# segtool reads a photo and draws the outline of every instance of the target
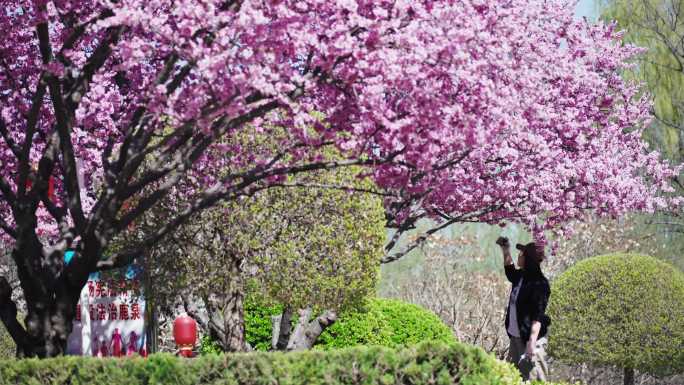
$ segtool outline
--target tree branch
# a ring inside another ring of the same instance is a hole
[[[119,157],[116,163],[116,170],[119,172],[125,171],[122,180],[128,183],[128,180],[137,169],[143,160],[146,154],[141,150],[146,147],[152,135],[143,135],[145,128],[149,119],[145,118],[146,107],[141,106],[135,112],[128,126],[127,131],[119,151]],[[155,81],[155,85],[163,84],[168,80],[179,58],[177,54],[173,53],[166,59],[164,67]],[[171,85],[167,86],[167,94],[173,93],[180,84],[183,79],[189,74],[190,64],[186,64],[176,76],[173,80],[176,81],[175,85]],[[132,146],[135,150],[142,152],[137,158],[132,159],[132,165],[126,166],[128,162],[129,150]]]
[[[473,213],[454,217],[426,231],[419,236],[401,251],[394,254],[384,256],[381,260],[381,264],[389,263],[398,260],[422,244],[432,235],[455,223],[472,221],[471,220],[492,211],[494,211],[502,206],[491,206],[491,207],[477,213]]]
[[[309,323],[312,312],[311,308],[306,309],[301,309],[299,313],[300,318],[293,332],[287,347],[287,351],[294,351],[310,349],[323,331],[337,320],[337,316],[335,312],[327,310],[321,315]]]
[[[292,330],[292,319],[293,313],[292,308],[287,304],[283,310],[283,313],[278,316],[272,318],[273,325],[272,348],[275,350],[284,350],[287,348],[290,338]]]
[[[294,175],[303,172],[359,165],[368,165],[379,164],[390,161],[397,154],[393,154],[389,159],[384,161],[365,159],[360,159],[341,161],[331,161],[311,163],[297,166],[288,166],[262,171],[255,169],[241,174],[228,176],[232,179],[241,179],[241,181],[232,185],[224,186],[221,182],[203,193],[203,195],[189,205],[174,218],[168,221],[154,233],[140,242],[140,246],[113,255],[109,260],[97,262],[98,268],[108,269],[125,265],[142,252],[145,246],[155,243],[187,221],[191,216],[221,200],[228,200],[235,199],[240,196],[252,195],[259,191],[269,188],[271,185],[259,185],[247,191],[246,188],[275,175]]]
[[[67,193],[67,204],[71,213],[75,224],[81,234],[85,226],[85,217],[82,209],[73,146],[71,142],[71,123],[70,114],[67,109],[62,94],[61,86],[58,78],[53,74],[47,74],[46,77],[54,111],[57,131],[59,135],[59,144],[63,160],[65,178],[64,183]],[[44,65],[52,62],[52,51],[47,23],[40,23],[37,28],[41,53]],[[50,172],[45,174],[41,174],[43,180],[46,184],[51,176],[52,167],[48,167]],[[25,142],[24,149],[30,149],[32,138],[27,137]],[[29,154],[25,154],[26,158],[21,160],[28,163]],[[19,189],[24,188],[20,184]],[[53,158],[51,163],[55,163]]]
[[[294,182],[290,183],[281,183],[271,184],[270,187],[295,188],[327,189],[330,190],[339,190],[347,192],[356,192],[369,194],[376,195],[384,197],[394,197],[397,195],[387,192],[385,192],[372,189],[360,188],[352,186],[337,185],[327,184],[307,183],[301,182]]]
[[[11,298],[12,289],[6,278],[4,276],[0,276],[0,318],[14,341],[18,347],[17,351],[19,352],[24,351],[30,340],[30,336],[21,324],[17,321],[17,307],[15,302]]]
[[[220,119],[214,123],[213,135],[207,136],[199,137],[184,150],[186,151],[181,150],[175,155],[173,161],[169,162],[161,169],[155,168],[128,187],[127,190],[121,198],[126,199],[132,196],[150,184],[162,178],[172,171],[177,173],[160,188],[149,196],[144,198],[139,204],[116,223],[115,228],[119,231],[127,226],[164,197],[167,193],[181,178],[184,174],[225,129],[246,123],[274,109],[278,107],[278,102],[274,101],[258,107],[248,113],[233,119],[225,123],[225,117]]]
[[[1,229],[7,234],[13,238],[17,238],[16,230],[13,228],[0,216],[0,229]]]
[[[10,149],[17,159],[20,159],[21,152],[17,144],[11,137],[4,121],[0,115],[0,134]]]
[[[422,213],[416,216],[412,216],[403,221],[399,227],[395,232],[392,237],[389,241],[385,246],[385,250],[386,252],[392,249],[396,244],[403,233],[407,231],[415,228],[415,223],[421,218],[425,217],[426,213]]]
[[[16,201],[16,196],[12,190],[11,186],[5,178],[4,176],[0,175],[0,192],[11,207],[14,207],[14,205]]]
[[[116,44],[123,30],[122,26],[108,28],[107,36],[103,39],[88,59],[83,67],[81,75],[74,82],[72,86],[65,95],[65,104],[70,113],[74,112],[78,106],[82,98],[86,93],[89,85],[94,75],[105,63],[111,52],[112,45]]]

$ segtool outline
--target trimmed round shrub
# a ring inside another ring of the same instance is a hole
[[[629,371],[634,370],[660,376],[684,372],[684,274],[672,266],[649,256],[629,254],[614,254],[595,257],[579,262],[556,279],[553,284],[548,312],[553,321],[549,334],[549,353],[564,362],[617,366]]]
[[[440,341],[450,343],[454,342],[455,338],[450,328],[434,313],[422,307],[396,300],[379,298],[370,299],[363,312],[353,312],[342,315],[339,320],[325,330],[318,339],[315,347],[324,349],[349,347],[360,345],[372,345],[392,347],[415,344],[425,341]]]

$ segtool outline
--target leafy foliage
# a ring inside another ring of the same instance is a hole
[[[337,348],[342,348],[359,345],[376,345],[393,347],[416,344],[420,342],[432,340],[446,342],[454,342],[455,338],[450,328],[442,322],[440,318],[430,311],[417,305],[391,299],[377,298],[370,300],[362,312],[352,312],[342,315],[340,319],[322,333],[317,342],[316,347],[324,349]]]
[[[684,274],[670,265],[648,256],[633,254],[613,254],[587,259],[578,263],[554,280],[548,312],[553,320],[549,341],[549,353],[565,362],[620,366],[657,375],[666,375],[684,371]]]
[[[395,347],[403,345],[412,345],[424,341],[438,341],[450,343],[456,341],[449,327],[442,322],[435,314],[419,306],[392,299],[375,298],[368,300],[363,308],[343,313],[339,319],[322,333],[314,346],[318,349],[343,348],[361,345]],[[281,313],[282,307],[259,305],[255,302],[248,302],[245,315],[247,340],[251,346],[258,350],[269,350],[271,346],[272,327],[270,317]]]
[[[214,340],[212,340],[210,336],[206,335],[200,339],[199,353],[203,355],[210,354],[218,354],[224,351],[219,344]]]
[[[289,353],[258,353],[203,356],[192,360],[182,359],[165,354],[152,355],[146,359],[99,359],[76,357],[64,357],[42,360],[12,360],[0,361],[0,385],[18,384],[35,385],[59,385],[67,383],[74,385],[97,384],[157,385],[173,383],[179,385],[219,384],[262,385],[275,383],[292,385],[317,384],[337,385],[346,384],[396,384],[401,383],[419,385],[435,384],[472,385],[484,384],[499,385],[520,385],[521,381],[517,372],[511,365],[495,359],[478,348],[456,343],[446,345],[432,342],[398,350],[381,347],[362,347],[324,352],[312,351]]]
[[[684,72],[681,67],[684,62],[684,3],[680,0],[602,0],[598,2],[604,19],[617,22],[619,29],[624,31],[624,42],[642,47],[644,52],[635,62],[635,66],[623,70],[623,77],[644,83],[653,98],[652,112],[655,117],[643,132],[643,138],[674,164],[681,164],[684,159]],[[649,250],[647,254],[673,262],[679,269],[684,269],[684,223],[676,211],[673,215],[666,213],[674,207],[670,207],[666,212],[655,216],[633,217],[642,232],[653,232],[656,243],[661,250]],[[678,194],[684,195],[684,181],[682,169],[674,185]]]
[[[283,307],[279,305],[263,305],[253,300],[246,302],[245,311],[245,332],[247,341],[253,349],[261,351],[266,351],[271,349],[271,341],[273,328],[270,317],[282,313]]]
[[[263,191],[237,202],[222,204],[199,215],[157,247],[154,253],[154,296],[162,303],[174,302],[179,292],[196,295],[202,298],[235,290],[248,291],[272,302],[288,304],[293,307],[318,306],[339,310],[356,306],[374,291],[383,250],[384,232],[384,213],[381,199],[373,195],[333,188],[288,187]],[[315,173],[296,179],[290,179],[291,183],[333,186],[341,185],[372,189],[372,181],[356,179],[356,168]],[[176,206],[170,203],[138,230],[146,234]],[[238,265],[235,271],[227,272],[232,265]],[[247,278],[249,282],[242,283],[242,278]]]

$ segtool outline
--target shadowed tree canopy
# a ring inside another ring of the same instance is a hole
[[[297,309],[310,308],[328,311],[333,322],[337,313],[358,307],[366,298],[374,293],[385,236],[382,200],[379,196],[359,190],[372,190],[373,182],[356,178],[358,171],[352,168],[318,172],[296,179],[290,178],[279,188],[272,188],[234,202],[220,204],[197,215],[170,235],[149,253],[152,283],[150,296],[161,309],[173,310],[181,298],[186,310],[198,319],[204,330],[226,351],[244,350],[244,298],[247,293],[261,301],[282,304],[289,320]],[[139,236],[154,230],[155,225],[169,215],[180,202],[165,202],[161,207],[150,212],[129,236]],[[346,190],[333,186],[350,186],[358,190]]]

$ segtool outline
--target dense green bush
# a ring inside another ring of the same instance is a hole
[[[210,336],[204,335],[199,341],[199,351],[198,351],[200,355],[213,354],[219,354],[223,352],[223,351],[219,343],[211,338]]]
[[[419,306],[392,299],[376,298],[369,301],[363,312],[354,312],[342,315],[338,321],[324,331],[317,342],[316,347],[321,348],[340,348],[361,345],[375,345],[391,347],[414,344],[425,341],[455,342],[455,338],[450,328],[442,322],[440,318],[430,311]]]
[[[341,348],[362,345],[368,345],[392,347],[414,344],[425,341],[455,342],[455,338],[448,326],[444,324],[437,315],[419,306],[392,299],[375,298],[368,301],[361,310],[343,313],[338,321],[324,331],[316,343],[315,348],[320,349]],[[251,301],[246,304],[245,324],[246,340],[254,349],[264,351],[270,350],[272,331],[271,316],[279,314],[282,310],[282,306],[272,305],[261,305]]]
[[[254,299],[250,299],[245,304],[245,336],[247,341],[253,349],[261,351],[266,351],[271,349],[272,327],[271,316],[281,314],[283,307],[279,305],[267,305],[258,303]]]
[[[554,321],[549,334],[549,354],[569,363],[588,363],[598,365],[610,365],[657,375],[666,375],[684,371],[684,273],[661,261],[642,255],[616,254],[591,258],[578,263],[560,276],[554,281],[548,312]]]
[[[189,384],[230,384],[253,385],[280,384],[284,385],[347,384],[409,384],[518,385],[522,382],[514,368],[477,348],[459,344],[444,344],[428,343],[399,350],[380,347],[362,347],[329,351],[312,351],[289,353],[256,353],[202,356],[195,359],[181,359],[168,355],[153,355],[146,359],[101,359],[70,357],[40,360],[34,359],[0,361],[0,384],[53,385],[69,384],[74,385],[97,384],[122,385]]]

